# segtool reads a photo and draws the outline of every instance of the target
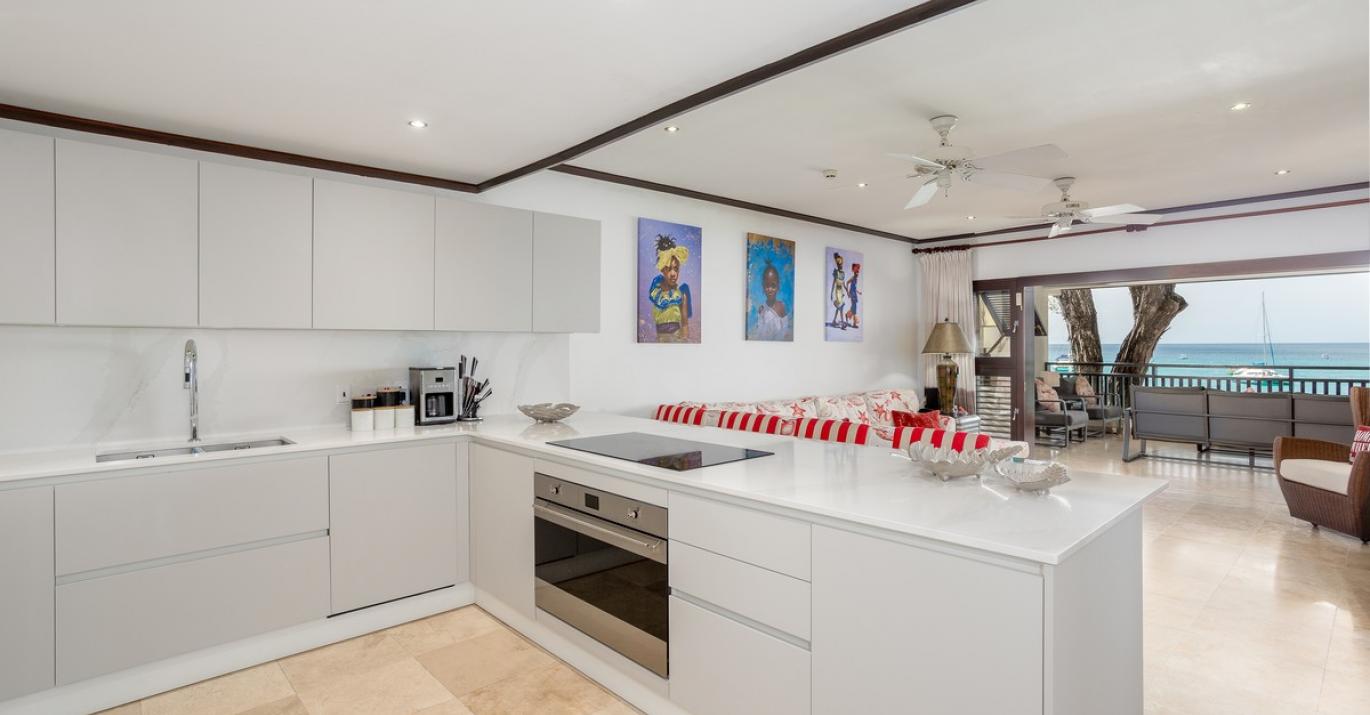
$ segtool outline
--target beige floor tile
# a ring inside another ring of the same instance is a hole
[[[1370,682],[1362,675],[1351,675],[1329,670],[1323,682],[1318,706],[1319,712],[1331,715],[1363,715],[1370,712]]]
[[[501,630],[507,630],[506,626],[476,606],[469,606],[436,615],[424,620],[436,630],[450,634],[454,642]]]
[[[429,618],[399,625],[382,631],[400,645],[408,655],[416,657],[451,644],[457,640],[448,631],[437,629]]]
[[[355,672],[328,680],[320,681],[299,690],[299,697],[311,715],[408,715],[453,699],[453,695],[415,660],[407,658],[362,672]]]
[[[461,696],[506,678],[554,663],[554,658],[510,631],[500,630],[461,641],[419,657],[418,661],[454,695]]]
[[[471,711],[460,700],[454,699],[417,711],[416,715],[472,715]]]
[[[272,662],[191,685],[143,700],[143,715],[234,715],[258,706],[288,698],[295,694],[279,664]]]
[[[238,715],[309,715],[308,710],[296,695],[290,697],[264,704],[243,712]]]
[[[410,658],[404,648],[393,638],[383,632],[369,634],[286,658],[279,663],[297,692],[317,687],[319,683],[369,671]]]
[[[513,715],[527,713],[563,713],[567,715],[589,715],[614,705],[617,699],[580,674],[559,663],[523,672],[475,690],[460,698],[475,715]]]
[[[142,701],[136,701],[129,703],[110,709],[100,711],[95,715],[141,715],[142,711]]]

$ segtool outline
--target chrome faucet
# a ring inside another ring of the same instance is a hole
[[[190,442],[199,442],[198,429],[198,370],[197,366],[198,354],[194,339],[188,339],[185,346],[183,369],[183,388],[190,391],[189,400],[189,410]]]

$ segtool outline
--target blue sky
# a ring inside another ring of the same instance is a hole
[[[1261,296],[1264,291],[1273,342],[1370,342],[1370,273],[1359,273],[1179,284],[1176,291],[1189,302],[1189,307],[1177,317],[1163,340],[1168,343],[1255,343],[1261,340],[1260,313]],[[1094,291],[1101,341],[1106,344],[1119,343],[1131,327],[1131,304],[1127,288],[1105,288]],[[1049,329],[1052,343],[1064,342],[1066,333],[1064,322],[1058,314],[1051,313]]]

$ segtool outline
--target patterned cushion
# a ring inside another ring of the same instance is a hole
[[[1084,399],[1084,402],[1087,407],[1099,407],[1100,401],[1093,386],[1087,379],[1082,376],[1077,376],[1074,383],[1076,395]]]
[[[989,447],[991,440],[987,434],[979,433],[960,432],[937,429],[930,429],[917,427],[907,428],[896,428],[895,434],[892,440],[894,447],[901,448],[916,442],[941,447],[949,444],[951,449],[957,452],[982,449]]]
[[[681,405],[662,404],[658,407],[654,418],[658,420],[700,426],[715,426],[717,418],[715,413],[704,408]]]
[[[794,436],[801,438],[843,443],[865,445],[869,443],[871,427],[866,424],[848,421],[817,418],[802,418],[794,421]]]
[[[863,395],[858,393],[845,395],[817,397],[817,417],[822,419],[837,420],[848,420],[861,423],[870,423],[870,413]]]
[[[754,413],[724,411],[718,414],[717,426],[724,428],[769,434],[790,435],[794,434],[794,421],[778,415],[769,415]]]
[[[921,405],[916,391],[912,389],[890,389],[867,392],[863,396],[872,424],[890,425],[894,424],[892,412],[896,411],[917,412]]]
[[[1061,412],[1063,407],[1058,394],[1055,389],[1050,386],[1040,378],[1035,379],[1036,399],[1043,402],[1041,404],[1042,408],[1049,412]]]
[[[788,418],[818,417],[818,406],[815,398],[806,397],[792,400],[778,400],[761,402],[756,404],[756,411],[768,415],[777,415]]]
[[[924,427],[935,429],[941,427],[940,412],[917,413],[900,410],[892,411],[893,422],[895,427]]]
[[[1359,453],[1366,452],[1370,452],[1370,426],[1358,426],[1351,445],[1350,456],[1350,462],[1354,463]]]
[[[704,408],[711,410],[728,411],[753,413],[758,412],[757,403],[747,402],[734,402],[715,402],[702,404]]]

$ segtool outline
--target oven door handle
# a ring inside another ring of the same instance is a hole
[[[634,531],[614,524],[583,516],[572,510],[537,500],[533,507],[535,517],[603,541],[614,546],[662,564],[668,564],[667,542],[663,539],[645,540],[637,537]]]

